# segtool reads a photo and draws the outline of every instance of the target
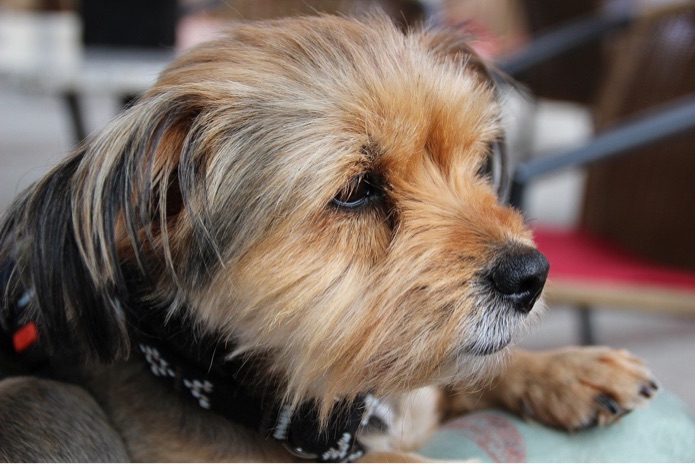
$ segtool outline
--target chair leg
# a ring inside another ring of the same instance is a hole
[[[590,307],[586,306],[581,306],[577,308],[579,319],[579,337],[581,345],[592,345],[596,344],[596,338],[593,323],[592,311]]]
[[[125,94],[120,96],[120,99],[121,109],[126,109],[133,105],[138,98],[140,96],[136,94]]]
[[[85,139],[87,135],[84,122],[84,118],[80,104],[79,96],[76,92],[66,91],[62,96],[64,102],[69,114],[74,138],[76,143],[78,143]]]

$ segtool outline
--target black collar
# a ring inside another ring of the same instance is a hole
[[[365,403],[367,396],[360,396],[352,402],[337,401],[331,412],[326,430],[320,430],[317,406],[311,401],[302,404],[294,411],[274,399],[275,387],[255,383],[258,375],[252,362],[228,360],[225,355],[230,352],[230,347],[215,343],[213,338],[192,335],[186,324],[173,318],[164,324],[157,324],[157,335],[140,319],[134,338],[135,345],[148,364],[152,373],[180,394],[203,409],[212,411],[260,433],[267,438],[280,441],[289,452],[301,458],[325,462],[350,462],[364,456],[364,447],[356,438],[357,431],[369,421],[370,415]],[[196,340],[195,346],[190,344],[190,340]]]

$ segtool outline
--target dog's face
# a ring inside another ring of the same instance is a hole
[[[368,391],[386,394],[437,382],[475,378],[519,332],[542,287],[548,266],[534,248],[521,214],[501,204],[486,169],[495,142],[500,138],[499,111],[489,77],[465,43],[448,33],[418,32],[403,34],[383,19],[361,21],[326,17],[236,27],[227,37],[202,46],[180,57],[161,77],[157,85],[82,151],[73,168],[72,210],[78,248],[97,289],[119,279],[116,267],[135,262],[156,276],[156,296],[188,310],[204,330],[235,342],[237,354],[262,355],[276,374],[287,380],[288,395],[328,398]]]

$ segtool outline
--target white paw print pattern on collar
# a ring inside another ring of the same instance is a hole
[[[157,349],[148,345],[140,344],[139,347],[149,365],[151,370],[155,376],[166,377],[175,377],[175,373],[168,363],[161,355]]]
[[[325,461],[344,461],[346,458],[352,442],[352,434],[345,432],[337,443],[338,448],[331,448],[322,454],[322,459]]]
[[[148,345],[140,344],[139,347],[150,367],[150,369],[155,376],[162,377],[176,378],[176,373],[169,362],[165,359],[157,349]],[[207,409],[211,408],[210,396],[214,389],[214,385],[209,380],[189,379],[183,378],[182,383],[189,391],[192,396],[196,399],[202,408]]]
[[[197,399],[200,406],[205,409],[210,409],[210,399],[208,395],[212,393],[213,389],[213,384],[206,380],[201,382],[200,380],[195,379],[191,380],[185,379],[184,378],[183,383],[190,391],[193,396]]]

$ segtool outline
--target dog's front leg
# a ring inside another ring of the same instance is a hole
[[[612,423],[635,408],[644,404],[654,395],[658,387],[649,370],[640,360],[624,350],[616,350],[604,347],[572,347],[557,350],[535,353],[518,350],[513,353],[507,369],[490,383],[490,389],[474,394],[454,388],[445,396],[443,414],[445,419],[471,410],[497,406],[502,406],[524,417],[530,418],[551,426],[569,430],[577,430],[592,426]]]

